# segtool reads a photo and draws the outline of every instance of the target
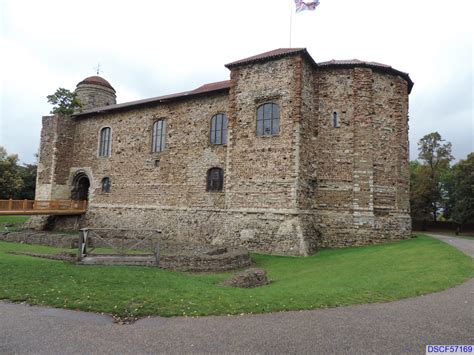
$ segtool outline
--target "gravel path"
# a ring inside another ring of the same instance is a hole
[[[474,278],[459,286],[442,292],[419,297],[392,302],[307,311],[278,313],[259,315],[203,317],[199,318],[166,318],[156,317],[140,320],[134,324],[122,326],[115,324],[109,316],[80,312],[0,302],[0,354],[23,353],[63,354],[70,353],[214,353],[351,353],[355,354],[424,353],[426,344],[474,344]],[[450,237],[436,236],[474,257],[474,241]]]

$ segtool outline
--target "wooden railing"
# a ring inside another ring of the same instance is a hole
[[[37,215],[41,214],[46,215],[50,214],[65,215],[76,215],[85,213],[87,206],[87,201],[71,200],[16,200],[11,199],[7,200],[0,200],[0,215]]]

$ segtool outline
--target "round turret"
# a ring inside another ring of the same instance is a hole
[[[78,83],[75,92],[82,105],[82,109],[84,110],[116,104],[116,90],[112,87],[108,81],[99,76],[91,76]]]

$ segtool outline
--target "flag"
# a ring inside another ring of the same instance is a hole
[[[296,13],[298,13],[302,11],[307,10],[313,11],[319,4],[319,0],[315,0],[310,2],[305,2],[301,0],[295,0],[296,9]]]

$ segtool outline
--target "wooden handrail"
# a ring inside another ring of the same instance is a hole
[[[77,214],[85,213],[87,206],[87,200],[18,200],[8,199],[10,200],[0,200],[0,214],[12,214],[16,213],[21,214],[66,214],[70,212]]]

